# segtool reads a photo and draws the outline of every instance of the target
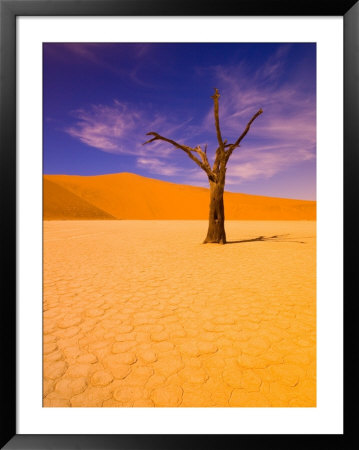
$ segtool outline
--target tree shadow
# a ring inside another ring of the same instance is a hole
[[[301,241],[295,241],[288,238],[289,234],[285,235],[276,235],[265,237],[267,236],[259,236],[255,238],[242,240],[228,241],[227,240],[226,244],[237,244],[241,243],[258,242],[272,241],[275,242],[287,242],[305,244],[305,242]]]

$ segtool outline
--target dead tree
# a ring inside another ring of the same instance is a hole
[[[223,198],[227,163],[234,150],[239,147],[241,142],[248,132],[252,123],[263,112],[260,108],[253,116],[242,133],[234,143],[229,143],[222,138],[219,121],[219,113],[218,100],[220,96],[217,88],[212,97],[214,101],[214,115],[218,146],[216,150],[214,163],[211,169],[207,156],[207,144],[202,151],[200,146],[193,148],[178,143],[173,140],[162,136],[155,132],[150,132],[145,135],[154,136],[143,144],[147,144],[157,140],[165,141],[177,148],[182,150],[202,169],[206,172],[209,181],[210,191],[209,222],[208,231],[204,243],[215,243],[226,244],[226,236],[224,224],[225,217],[224,212],[224,203]]]

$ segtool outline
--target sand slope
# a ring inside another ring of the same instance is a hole
[[[104,211],[58,184],[51,181],[45,178],[43,186],[43,206],[44,204],[43,216],[45,220],[82,219],[112,219],[116,218]]]
[[[44,175],[44,218],[48,220],[55,219],[79,219],[83,218],[92,219],[104,218],[127,219],[207,219],[208,215],[209,194],[207,189],[171,183],[143,177],[138,175],[127,173],[95,176]],[[226,218],[230,220],[316,220],[316,202],[266,197],[235,193],[225,193]]]

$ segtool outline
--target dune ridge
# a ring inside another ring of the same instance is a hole
[[[152,220],[200,220],[207,219],[208,215],[209,194],[208,189],[204,188],[177,184],[149,178],[129,173],[118,173],[98,176],[44,175],[43,196],[43,202],[44,220],[77,220],[81,219],[92,220],[112,219],[135,220],[147,219]],[[286,199],[226,192],[224,196],[226,220],[316,220],[316,201]]]

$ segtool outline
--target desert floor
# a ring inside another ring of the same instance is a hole
[[[206,234],[207,221],[106,221],[44,221],[44,406],[103,407],[137,406],[258,407],[316,406],[316,221],[227,221],[226,226],[228,245],[201,244]]]

